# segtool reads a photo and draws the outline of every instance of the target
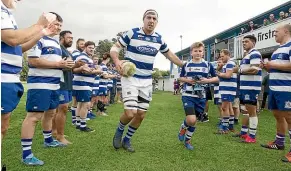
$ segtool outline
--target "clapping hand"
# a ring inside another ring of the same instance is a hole
[[[39,18],[38,23],[37,21],[37,25],[42,26],[44,28],[45,28],[49,25],[56,20],[56,15],[51,13],[43,13]]]

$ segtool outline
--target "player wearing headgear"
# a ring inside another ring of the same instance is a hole
[[[128,151],[133,152],[135,151],[130,142],[130,140],[142,122],[149,107],[149,104],[152,99],[152,75],[151,77],[155,57],[159,51],[168,59],[177,65],[182,67],[183,63],[175,54],[170,51],[162,36],[154,31],[158,21],[158,13],[154,10],[150,9],[145,12],[143,16],[143,27],[139,28],[135,28],[128,31],[121,36],[111,49],[110,54],[119,72],[122,74],[122,63],[118,57],[121,49],[126,48],[125,60],[128,60],[136,65],[136,71],[132,77],[121,77],[123,102],[125,111],[120,118],[120,120],[113,139],[113,146],[117,149],[122,147]],[[122,141],[122,139],[124,128],[130,122],[126,135]]]

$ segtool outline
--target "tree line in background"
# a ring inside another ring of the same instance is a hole
[[[96,46],[95,50],[95,54],[101,57],[104,53],[109,52],[113,44],[117,42],[118,38],[125,32],[120,32],[115,36],[117,36],[116,38],[112,38],[111,40],[106,39],[104,40],[99,40],[98,44]],[[29,68],[28,69],[27,55],[25,52],[23,55],[23,67],[20,76],[21,81],[26,81],[27,79],[28,72]],[[170,76],[170,72],[168,71],[159,70],[158,68],[154,68],[153,73],[152,75],[155,80],[168,76]],[[124,59],[125,51],[125,49],[122,49],[119,55],[119,59]]]

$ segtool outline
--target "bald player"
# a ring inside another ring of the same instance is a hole
[[[270,149],[284,150],[285,137],[286,129],[288,127],[290,139],[291,142],[291,79],[291,24],[285,24],[287,25],[279,26],[275,31],[275,38],[276,42],[280,44],[279,48],[274,52],[271,58],[271,61],[264,63],[264,68],[268,70],[270,74],[269,79],[269,102],[268,104],[269,108],[273,113],[276,120],[277,133],[275,141],[270,143],[266,145],[261,146]],[[287,162],[291,163],[291,149],[282,159],[283,162]],[[286,125],[287,121],[287,126]]]

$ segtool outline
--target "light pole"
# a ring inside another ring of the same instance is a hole
[[[182,40],[183,36],[181,35],[180,34],[181,44],[181,51],[182,49]]]

